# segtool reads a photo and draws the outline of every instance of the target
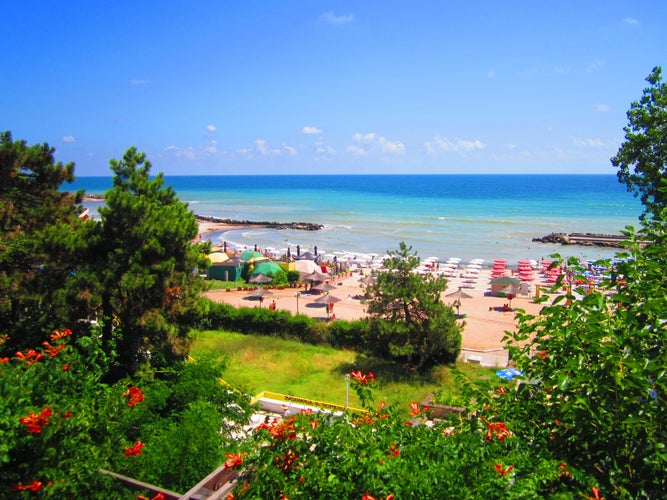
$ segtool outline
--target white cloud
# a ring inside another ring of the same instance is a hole
[[[149,85],[153,82],[152,81],[148,79],[136,79],[136,78],[130,80],[130,84],[134,86],[140,86]]]
[[[624,19],[624,23],[629,24],[639,24],[639,22],[637,19],[630,17],[628,17]]]
[[[74,136],[70,135],[67,135],[62,137],[62,141],[66,143],[72,143],[76,142],[76,138]]]
[[[352,145],[347,147],[347,150],[351,153],[356,156],[360,156],[368,154],[367,153],[367,152],[364,148],[359,146]]]
[[[255,145],[258,151],[262,154],[266,154],[268,153],[268,149],[267,145],[266,140],[262,139],[258,139],[256,140],[255,141]]]
[[[325,145],[322,141],[317,141],[315,144],[315,152],[319,155],[332,155],[336,153],[336,151],[333,147],[329,145]]]
[[[378,141],[381,146],[383,152],[388,152],[394,154],[403,154],[405,151],[405,146],[401,142],[395,141],[390,141],[383,137],[379,137]]]
[[[337,26],[344,25],[352,23],[355,19],[352,14],[341,15],[337,16],[331,11],[330,11],[320,15],[319,20],[327,24]]]
[[[587,138],[583,139],[579,138],[573,138],[573,142],[578,146],[593,147],[600,147],[605,145],[604,141],[603,141],[599,139]]]
[[[211,140],[208,146],[204,148],[205,153],[214,154],[218,152],[217,147],[217,141],[215,140]]]
[[[602,113],[606,113],[611,111],[611,107],[610,106],[606,104],[600,103],[595,106],[595,112]]]
[[[597,60],[591,64],[586,68],[586,72],[588,73],[592,73],[605,66],[605,62],[600,60]]]
[[[301,133],[309,135],[319,134],[323,133],[321,132],[323,131],[315,126],[304,126]]]
[[[210,124],[206,127],[209,132],[215,132],[217,129],[218,128],[214,125]]]
[[[291,146],[285,144],[284,143],[283,148],[287,153],[290,156],[296,156],[297,154],[297,149]]]
[[[167,146],[164,150],[170,153],[179,158],[195,159],[196,155],[195,151],[192,147],[184,148],[179,147],[174,145]]]
[[[426,151],[432,154],[440,151],[449,152],[455,152],[461,154],[477,150],[482,150],[486,148],[486,145],[478,139],[470,141],[471,140],[463,140],[458,138],[454,141],[452,141],[447,138],[443,138],[439,135],[436,135],[433,140],[425,143]]]
[[[371,150],[378,150],[383,153],[402,154],[405,152],[405,147],[401,142],[388,140],[388,139],[371,132],[366,134],[356,133],[353,136],[353,140],[359,144],[347,147],[347,150],[355,155],[366,154]]]

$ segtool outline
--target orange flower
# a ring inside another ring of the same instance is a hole
[[[224,464],[225,469],[226,469],[241,465],[243,462],[242,454],[241,453],[233,454],[227,453],[226,456],[227,459]]]
[[[271,435],[279,441],[287,439],[296,439],[296,431],[294,426],[295,418],[295,415],[286,420],[281,420],[275,419],[271,424],[263,423],[258,426],[257,429],[267,429]]]
[[[411,414],[412,416],[416,416],[420,414],[421,410],[419,403],[415,402],[408,403],[411,410]]]
[[[495,469],[497,472],[499,476],[507,476],[510,471],[514,469],[514,466],[509,466],[505,470],[501,464],[495,464]]]
[[[139,456],[141,455],[141,451],[144,446],[143,442],[137,441],[136,442],[136,443],[130,447],[126,447],[125,449],[124,456],[128,457],[132,455]]]
[[[54,330],[52,334],[50,336],[51,340],[55,341],[57,340],[61,340],[67,336],[71,335],[72,331],[70,329],[66,329],[61,332],[58,332],[58,330]]]
[[[367,384],[376,380],[372,372],[368,372],[368,374],[364,374],[359,370],[350,372],[351,377],[362,385],[367,385]]]
[[[365,416],[355,418],[352,423],[356,426],[363,424],[367,424],[370,425],[374,423],[374,422],[373,418],[368,415],[363,415]]]
[[[293,468],[298,467],[297,461],[299,456],[292,450],[287,450],[282,457],[278,456],[274,456],[274,462],[276,462],[276,467],[286,472]]]
[[[389,459],[392,454],[394,457],[398,457],[400,454],[400,449],[399,449],[397,444],[392,444],[389,449],[391,455],[386,456],[388,457]]]
[[[46,341],[42,344],[45,348],[45,352],[51,356],[51,357],[55,357],[58,353],[59,352],[67,347],[65,344],[61,344],[57,346],[52,346],[47,342]]]
[[[145,397],[141,390],[137,387],[130,387],[123,395],[123,397],[128,397],[129,399],[127,405],[129,407],[133,407],[139,403],[144,401]]]
[[[49,423],[48,417],[52,417],[52,412],[49,407],[45,407],[40,413],[36,415],[32,412],[26,417],[19,418],[20,423],[26,425],[29,433],[40,433],[43,426]]]
[[[492,442],[494,435],[501,441],[502,441],[507,437],[511,436],[511,432],[507,428],[505,423],[501,422],[490,422],[483,417],[481,417],[485,423],[487,427],[487,431],[485,439]]]
[[[0,358],[0,364],[5,364],[9,362],[9,358],[7,357],[3,357],[5,358]]]
[[[43,484],[39,481],[33,481],[33,482],[26,484],[19,483],[12,486],[12,490],[17,491],[31,491],[35,492],[43,489]]]
[[[320,420],[312,420],[309,422],[312,430],[315,430],[320,423]]]
[[[165,500],[165,496],[162,492],[158,492],[157,494],[149,499],[149,498],[142,495],[137,495],[136,498],[138,500]]]
[[[29,349],[25,355],[19,350],[14,356],[21,361],[24,361],[29,366],[35,363],[40,360],[44,356],[40,353],[39,353],[32,349]]]
[[[603,499],[605,498],[600,496],[599,488],[596,486],[592,488],[593,497],[586,497],[585,496],[586,500],[605,500]]]

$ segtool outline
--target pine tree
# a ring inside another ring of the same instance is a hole
[[[371,319],[371,326],[369,334],[369,347],[378,354],[406,360],[420,369],[434,363],[453,362],[459,354],[461,342],[461,332],[451,308],[445,305],[441,299],[441,294],[446,288],[446,280],[442,277],[422,276],[415,272],[420,262],[416,254],[412,252],[412,248],[401,242],[399,250],[389,252],[390,257],[383,262],[388,271],[380,274],[370,290],[371,297],[369,301],[368,312]]]

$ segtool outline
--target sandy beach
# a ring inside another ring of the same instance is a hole
[[[509,302],[506,298],[489,295],[491,275],[491,269],[482,269],[474,287],[462,289],[472,298],[462,298],[460,308],[461,320],[464,324],[462,339],[462,351],[460,359],[464,361],[476,362],[488,366],[507,366],[508,359],[502,340],[506,331],[513,331],[516,325],[515,315],[513,311],[503,311],[503,306]],[[322,295],[308,293],[302,288],[270,289],[271,295],[267,295],[261,305],[257,299],[248,297],[248,291],[240,291],[212,290],[204,294],[212,300],[236,306],[251,307],[268,307],[274,300],[277,309],[303,314],[324,320],[328,319],[325,306],[314,301]],[[362,274],[355,272],[331,279],[327,282],[335,287],[328,293],[341,300],[336,302],[333,309],[336,319],[351,320],[363,318],[367,314],[365,306],[359,299],[363,294]],[[537,314],[543,305],[534,303],[535,285],[542,283],[539,279],[531,286],[531,295],[519,295],[512,300],[512,308],[521,308],[532,314]],[[448,278],[448,288],[443,294],[443,302],[453,305],[455,298],[445,296],[456,291],[463,283],[462,277]],[[366,276],[369,270],[364,270]]]

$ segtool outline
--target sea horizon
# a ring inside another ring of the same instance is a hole
[[[618,234],[628,225],[637,225],[643,206],[617,179],[615,174],[282,174],[270,175],[225,175],[165,176],[165,181],[196,214],[238,220],[281,222],[306,222],[325,225],[321,231],[276,230],[255,227],[206,234],[205,239],[241,248],[269,247],[279,252],[288,248],[314,251],[317,245],[319,253],[333,255],[337,253],[384,254],[404,241],[423,258],[434,256],[444,259],[458,257],[464,260],[504,258],[510,261],[545,258],[554,253],[588,259],[612,258],[619,249],[549,245],[536,243],[531,240],[554,232]],[[90,194],[102,194],[112,186],[112,176],[79,177],[70,187],[83,190]],[[96,203],[87,203],[88,208],[96,209]]]

